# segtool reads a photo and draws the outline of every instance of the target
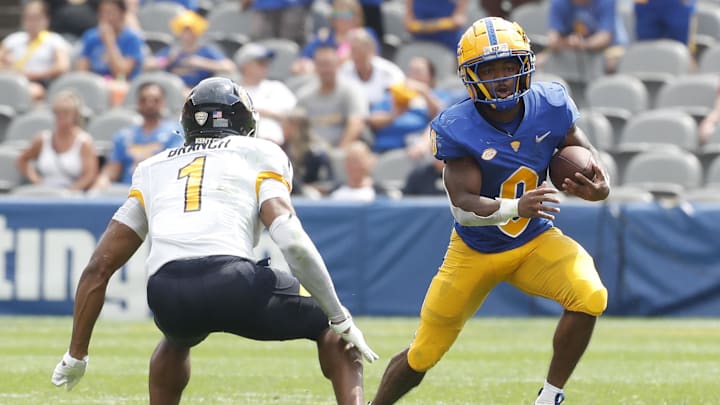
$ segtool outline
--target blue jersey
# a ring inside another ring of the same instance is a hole
[[[579,114],[574,103],[563,86],[557,83],[534,83],[523,99],[525,109],[523,118],[513,134],[498,130],[484,119],[475,108],[472,100],[466,99],[450,107],[431,122],[431,133],[435,158],[442,160],[449,160],[471,156],[478,164],[482,172],[481,196],[492,198],[519,198],[525,190],[535,189],[545,180],[548,166],[555,149],[563,144],[567,133],[573,125]],[[455,229],[466,244],[478,251],[488,253],[505,251],[522,245],[552,226],[552,221],[540,218],[515,218],[501,226],[483,226],[465,227],[455,222]]]

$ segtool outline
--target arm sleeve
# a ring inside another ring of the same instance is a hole
[[[304,230],[298,218],[293,215],[281,215],[275,219],[268,229],[270,236],[280,249],[292,272],[318,303],[330,320],[339,321],[345,319],[344,311],[335,291],[334,286],[322,257],[312,241]]]
[[[113,215],[113,219],[126,225],[132,229],[143,241],[146,238],[148,231],[147,217],[144,209],[140,201],[136,198],[130,197],[125,202]]]
[[[287,156],[280,147],[268,141],[267,146],[263,152],[265,156],[259,160],[263,162],[256,179],[256,189],[258,201],[258,207],[262,206],[263,202],[271,198],[289,196],[292,189],[293,171],[291,164]]]
[[[143,240],[146,238],[148,231],[148,225],[147,216],[145,210],[145,204],[144,195],[142,191],[142,182],[143,176],[141,167],[138,167],[133,174],[132,183],[128,198],[125,202],[116,212],[112,218],[128,226]]]

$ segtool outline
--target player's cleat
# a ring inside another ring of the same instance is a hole
[[[557,393],[555,396],[554,400],[551,402],[546,401],[545,399],[541,400],[541,396],[543,389],[541,388],[538,392],[538,397],[535,402],[534,405],[559,405],[564,401],[565,397],[563,393]]]

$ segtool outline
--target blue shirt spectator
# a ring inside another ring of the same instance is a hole
[[[406,29],[413,34],[413,39],[440,42],[454,51],[462,34],[466,28],[467,19],[466,12],[468,0],[406,0]]]
[[[272,10],[281,9],[303,5],[307,5],[311,4],[313,0],[254,0],[252,7],[257,10]]]
[[[690,29],[690,25],[696,6],[696,0],[635,0],[634,13],[636,21],[635,27],[637,40],[672,39],[689,45]]]
[[[119,182],[130,184],[132,181],[132,175],[137,164],[143,160],[165,149],[181,146],[185,141],[179,132],[179,126],[177,122],[172,120],[165,120],[157,127],[149,132],[145,133],[142,125],[134,126],[122,129],[114,136],[113,145],[113,151],[109,161],[120,163],[123,169]]]
[[[141,71],[143,63],[143,48],[144,42],[139,34],[126,26],[127,6],[124,0],[101,0],[98,9],[98,26],[90,29],[83,34],[81,55],[77,63],[77,70],[90,71],[122,82],[126,79],[132,79]],[[110,83],[111,91],[114,84]]]
[[[571,34],[576,34],[581,37],[586,38],[599,32],[609,32],[612,37],[609,45],[626,45],[629,40],[620,15],[616,11],[616,0],[551,0],[549,19],[549,29],[557,32],[562,36],[567,36]]]
[[[85,33],[82,38],[82,47],[81,56],[85,58],[89,61],[90,70],[95,73],[105,76],[114,76],[108,62],[107,50],[101,38],[97,28],[92,28]],[[117,45],[122,55],[131,58],[135,60],[135,65],[127,79],[132,79],[140,73],[142,67],[143,57],[142,49],[144,41],[136,32],[128,28],[124,28],[117,37]]]

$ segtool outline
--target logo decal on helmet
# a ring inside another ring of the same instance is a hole
[[[208,117],[208,113],[204,111],[199,111],[194,113],[194,118],[196,122],[199,126],[203,126],[207,121]]]

